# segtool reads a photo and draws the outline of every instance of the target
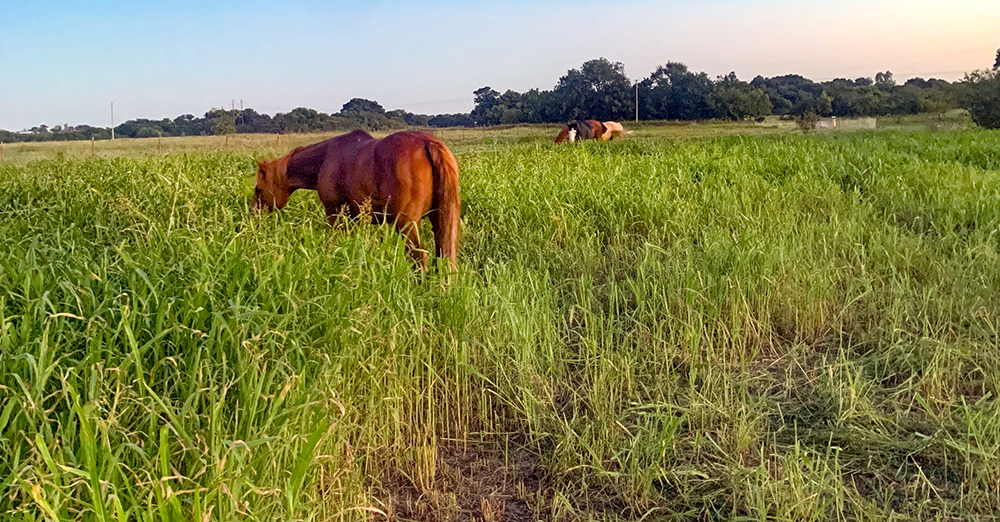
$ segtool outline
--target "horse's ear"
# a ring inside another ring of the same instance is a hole
[[[264,170],[266,163],[264,160],[258,160],[256,161],[258,168],[258,170]]]

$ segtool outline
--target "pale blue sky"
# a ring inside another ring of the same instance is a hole
[[[303,106],[334,113],[353,96],[377,100],[388,109],[402,108],[419,113],[462,112],[472,109],[472,91],[487,84],[501,90],[551,89],[563,73],[600,56],[625,63],[628,76],[639,80],[666,61],[681,61],[713,76],[734,71],[742,78],[796,73],[818,80],[872,75],[889,69],[900,79],[917,76],[959,79],[965,71],[991,66],[1000,42],[1000,0],[803,0],[609,1],[413,2],[387,1],[330,2],[295,0],[279,2],[0,0],[0,129],[16,130],[44,123],[108,125],[110,102],[115,102],[115,123],[134,118],[172,118],[185,113],[200,114],[236,99],[268,115]]]

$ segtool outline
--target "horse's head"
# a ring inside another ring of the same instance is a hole
[[[575,142],[580,135],[580,121],[576,120],[571,120],[565,125],[568,130],[568,139],[571,143]]]
[[[255,190],[251,204],[251,211],[255,213],[262,211],[270,212],[274,210],[283,208],[287,203],[291,192],[287,184],[287,171],[288,155],[271,161],[258,161],[258,170]]]
[[[564,126],[560,131],[553,142],[558,143],[566,142],[569,138],[569,134],[570,130],[568,126]]]

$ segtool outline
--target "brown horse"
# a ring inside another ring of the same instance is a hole
[[[291,193],[298,189],[316,190],[332,226],[342,208],[346,207],[352,217],[360,215],[363,207],[370,205],[372,214],[379,222],[393,222],[404,237],[409,254],[426,270],[428,253],[420,248],[418,224],[425,215],[429,217],[433,228],[437,256],[448,258],[451,266],[455,267],[460,223],[460,200],[457,161],[445,145],[433,136],[420,132],[399,132],[382,139],[376,139],[364,131],[356,131],[307,146],[294,149],[289,154],[271,161],[259,161],[256,187],[252,203],[252,211],[281,209],[286,205]]]
[[[594,120],[570,120],[562,129],[555,139],[555,143],[561,143],[567,141],[574,142],[578,139],[582,140],[589,139],[601,139],[606,129],[601,121]]]

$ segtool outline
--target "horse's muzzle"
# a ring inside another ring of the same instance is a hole
[[[272,211],[274,209],[268,207],[259,197],[253,196],[249,198],[248,204],[250,213],[253,216]]]

